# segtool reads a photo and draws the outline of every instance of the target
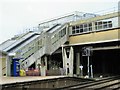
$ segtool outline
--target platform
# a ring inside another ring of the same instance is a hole
[[[65,76],[27,76],[25,77],[1,77],[0,80],[0,85],[7,84],[17,83],[22,82],[34,81],[41,80],[53,79],[58,78],[67,77]]]

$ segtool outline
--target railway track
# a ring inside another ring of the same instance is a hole
[[[109,89],[118,90],[120,89],[120,76],[111,76],[113,77],[105,78],[100,80],[92,81],[84,82],[79,84],[66,87],[60,88],[58,89],[61,90],[74,90],[87,89],[101,90]]]

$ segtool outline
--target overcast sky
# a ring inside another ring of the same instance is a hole
[[[0,43],[1,43],[6,40],[9,39],[15,35],[20,33],[24,32],[25,29],[31,27],[37,26],[41,21],[52,18],[63,15],[67,13],[70,13],[76,11],[84,12],[88,12],[91,13],[105,10],[106,11],[115,8],[113,7],[117,7],[117,2],[120,0],[1,0],[0,3]]]

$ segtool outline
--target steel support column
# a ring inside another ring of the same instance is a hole
[[[73,58],[74,56],[73,47],[70,47],[69,50],[69,56],[68,58],[66,52],[67,52],[65,47],[62,47],[62,51],[63,63],[63,67],[65,70],[65,74],[69,76],[73,76]],[[68,68],[69,70],[69,75],[68,72]]]
[[[76,74],[79,75],[80,75],[80,53],[76,53]]]

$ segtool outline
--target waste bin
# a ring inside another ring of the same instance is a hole
[[[13,63],[13,76],[19,76],[20,67],[19,60],[21,59],[17,58],[13,58],[15,59],[12,59]]]

